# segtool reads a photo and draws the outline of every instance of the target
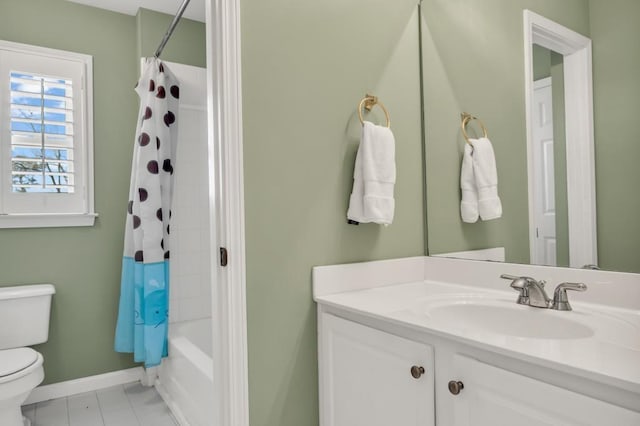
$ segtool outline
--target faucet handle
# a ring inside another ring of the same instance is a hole
[[[529,305],[529,277],[523,277],[515,276],[507,274],[502,274],[500,277],[504,279],[512,280],[510,287],[519,292],[519,295],[516,303],[524,305]]]
[[[525,276],[516,276],[508,274],[502,274],[501,273],[500,278],[515,281],[520,280],[524,280],[520,282],[531,283],[538,283],[541,287],[542,285],[543,288],[546,283],[546,281],[542,280],[538,281],[531,277]]]
[[[530,278],[529,277],[509,275],[510,274],[502,274],[499,278],[510,280],[512,281],[510,285],[513,288],[521,292],[527,293],[527,289],[529,282]]]
[[[512,280],[510,287],[518,291],[519,295],[516,303],[529,306],[543,308],[548,308],[551,302],[544,289],[546,282],[542,280],[539,281],[531,277],[523,276],[514,276],[506,274],[502,274],[500,278]]]
[[[572,309],[569,303],[567,295],[565,290],[582,291],[587,291],[587,286],[583,283],[570,283],[566,282],[558,285],[554,292],[554,298],[550,309],[565,311],[571,311]]]
[[[516,276],[508,274],[502,274],[501,273],[500,278],[505,279],[511,280],[515,280],[521,277],[517,276]]]

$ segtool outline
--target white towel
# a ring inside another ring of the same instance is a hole
[[[389,128],[381,126],[365,121],[362,128],[361,139],[356,158],[354,172],[354,181],[347,217],[350,220],[362,223],[374,223],[386,225],[392,224],[395,205],[394,196],[394,186],[396,177],[395,158],[395,141],[392,133]]]
[[[492,145],[489,139],[484,137],[477,139],[470,139],[473,149],[472,157],[473,161],[473,175],[474,175],[478,199],[478,212],[481,219],[485,221],[500,218],[502,214],[502,208],[497,187],[498,182],[495,158]]]
[[[461,169],[460,184],[462,197],[460,207],[462,220],[467,223],[475,223],[478,219],[478,196],[474,174],[472,153],[473,149],[471,145],[465,142],[464,152]]]

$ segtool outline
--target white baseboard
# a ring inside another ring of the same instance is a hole
[[[46,385],[36,387],[24,403],[26,405],[49,400],[102,389],[118,385],[140,381],[144,373],[142,366],[128,369],[116,371],[62,382]]]

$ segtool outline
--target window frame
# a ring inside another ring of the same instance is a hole
[[[33,212],[25,213],[8,213],[7,208],[12,203],[5,201],[6,188],[12,184],[7,181],[6,159],[2,155],[8,151],[4,145],[11,142],[11,128],[2,128],[0,138],[0,192],[0,228],[29,228],[52,227],[93,226],[97,215],[95,211],[94,198],[93,104],[93,56],[85,54],[0,40],[0,54],[7,52],[32,56],[39,60],[45,61],[48,59],[70,61],[81,67],[81,80],[78,85],[81,92],[79,106],[74,105],[74,116],[81,120],[79,136],[74,134],[74,151],[80,146],[81,158],[74,158],[74,163],[81,167],[80,180],[76,174],[76,190],[81,192],[83,198],[78,205],[77,211],[63,213],[46,211],[46,207],[36,208]],[[0,119],[3,123],[10,122],[11,111],[10,104],[9,87],[3,87],[10,81],[10,74],[0,76],[0,97],[2,101],[0,105]],[[43,199],[42,193],[29,193],[21,196],[32,196]],[[76,89],[76,82],[74,82],[74,92]]]

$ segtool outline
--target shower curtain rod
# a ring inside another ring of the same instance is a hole
[[[168,41],[173,33],[174,30],[182,16],[184,12],[190,1],[191,0],[184,0],[177,12],[175,16],[169,26],[160,44],[155,52],[154,57],[158,59]]]

